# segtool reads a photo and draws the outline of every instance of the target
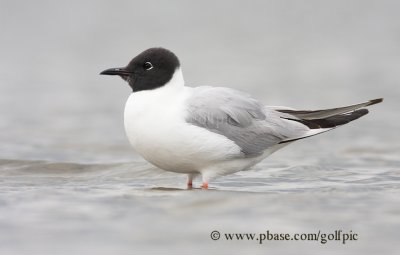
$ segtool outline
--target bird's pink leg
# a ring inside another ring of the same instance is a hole
[[[204,181],[206,182],[203,181],[203,183],[201,187],[203,189],[207,190],[208,188],[208,182]]]
[[[192,189],[193,187],[193,180],[194,176],[193,174],[189,174],[188,176],[187,183],[187,189]]]
[[[201,188],[205,190],[207,190],[209,186],[208,183],[209,185],[209,175],[208,177],[207,173],[202,173],[202,184]]]

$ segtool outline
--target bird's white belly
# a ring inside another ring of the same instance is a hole
[[[165,100],[165,94],[162,99],[153,94],[150,96],[145,93],[140,92],[131,94],[126,104],[124,118],[126,133],[131,144],[137,152],[149,162],[162,169],[169,171],[184,173],[198,173],[207,168],[211,165],[219,163],[236,156],[240,154],[240,148],[232,141],[223,136],[185,122],[184,117],[185,113],[183,105],[183,98],[174,96],[174,100]]]

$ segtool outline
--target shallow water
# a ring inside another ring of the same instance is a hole
[[[342,252],[350,254],[380,252],[395,254],[398,241],[400,202],[399,192],[400,188],[399,160],[377,157],[364,151],[349,153],[336,158],[322,156],[309,162],[299,160],[291,165],[279,159],[264,162],[251,171],[231,175],[213,182],[209,191],[198,189],[186,190],[184,176],[158,170],[141,160],[128,163],[100,164],[52,163],[41,161],[5,160],[0,161],[1,170],[0,203],[1,250],[5,254],[58,254],[85,253],[108,254],[112,253],[129,254],[134,251],[155,252],[179,253],[184,250],[212,253],[225,252],[250,252],[261,255],[272,249],[277,253],[294,252],[302,249],[320,253]],[[315,241],[293,242],[274,241],[260,244],[256,241],[244,241],[210,240],[210,233],[215,230],[225,233],[264,233],[268,231],[282,233],[332,233],[336,230],[357,232],[358,240],[343,244],[337,241],[324,244]]]
[[[398,1],[341,1],[330,2],[310,1],[306,4],[294,1],[253,1],[252,5],[228,1],[189,3],[185,1],[165,1],[157,3],[135,2],[86,1],[49,3],[38,1],[21,5],[15,1],[2,1],[0,11],[2,44],[0,51],[0,254],[134,254],[138,253],[195,254],[245,253],[250,254],[285,254],[289,252],[303,254],[397,254],[400,223],[400,121],[398,117],[400,91],[398,71],[400,66]],[[186,81],[190,84],[226,85],[249,92],[267,104],[312,109],[356,103],[383,96],[386,102],[370,108],[372,113],[353,123],[325,134],[292,144],[268,158],[251,170],[220,178],[211,182],[209,191],[199,189],[200,180],[195,180],[195,189],[187,190],[185,186],[186,176],[159,170],[147,163],[131,149],[124,135],[122,115],[124,103],[130,92],[121,80],[97,75],[104,69],[125,64],[140,51],[156,44],[173,49],[180,56]],[[338,241],[269,241],[225,240],[225,234],[234,233],[265,234],[267,230],[277,233],[332,233],[336,230],[358,234],[358,240],[343,244]],[[221,233],[221,240],[212,240],[210,235],[215,229]]]

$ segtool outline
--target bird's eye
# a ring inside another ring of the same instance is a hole
[[[151,62],[146,62],[143,64],[143,68],[146,70],[150,70],[154,67],[153,66]]]

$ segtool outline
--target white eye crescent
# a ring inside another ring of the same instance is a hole
[[[143,68],[146,70],[150,70],[153,69],[153,66],[151,62],[146,62],[143,64]]]

